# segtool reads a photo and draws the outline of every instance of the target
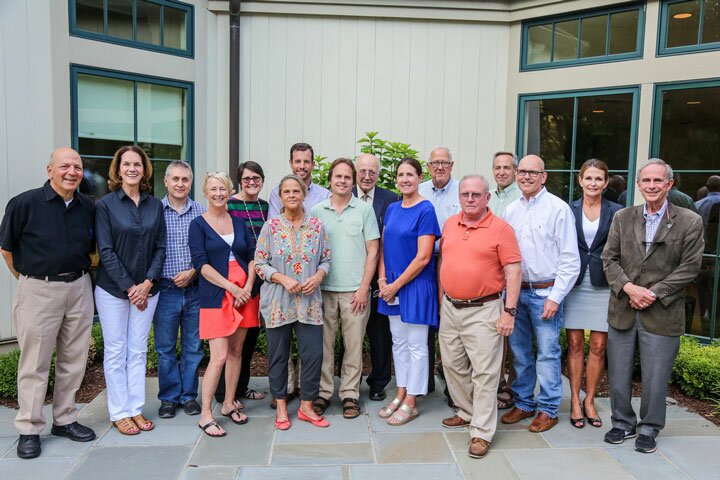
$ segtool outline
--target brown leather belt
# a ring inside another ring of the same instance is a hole
[[[459,309],[472,307],[476,307],[483,306],[484,304],[501,298],[501,292],[500,292],[486,296],[467,300],[462,300],[454,299],[445,294],[444,295],[447,300],[451,302],[454,307]]]
[[[554,285],[554,280],[547,280],[549,281],[533,282],[521,282],[521,289],[543,289],[548,288]]]

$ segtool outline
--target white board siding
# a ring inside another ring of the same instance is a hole
[[[252,160],[262,163],[267,175],[265,195],[288,170],[288,149],[293,142],[304,141],[313,145],[316,153],[332,159],[360,153],[355,141],[367,131],[379,131],[382,138],[410,143],[425,158],[430,147],[441,144],[450,148],[456,161],[455,175],[477,172],[489,174],[490,157],[495,150],[513,147],[496,143],[505,138],[506,82],[508,68],[506,52],[508,26],[483,23],[396,19],[251,14],[241,16],[242,43],[241,48],[241,161]]]

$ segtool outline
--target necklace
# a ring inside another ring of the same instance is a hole
[[[249,221],[251,221],[248,207],[243,194],[241,198],[241,199],[243,203],[245,211],[246,211],[246,216]],[[256,241],[257,244],[258,241],[258,237],[252,225],[251,224],[250,229]],[[259,209],[263,223],[263,225],[266,221],[266,218],[262,208]],[[260,204],[258,201],[258,205],[260,208]]]

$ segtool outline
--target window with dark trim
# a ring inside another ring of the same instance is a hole
[[[644,18],[644,4],[634,5],[609,9],[595,10],[529,21],[523,24],[522,35],[521,70],[529,70],[633,59],[642,57]]]
[[[657,85],[655,89],[655,98],[653,114],[651,155],[665,160],[672,166],[675,174],[675,195],[686,195],[702,218],[705,230],[705,247],[701,269],[698,276],[685,290],[685,307],[686,333],[713,339],[720,338],[720,314],[718,302],[720,295],[720,193],[718,186],[720,147],[720,79]]]
[[[583,162],[592,158],[601,159],[608,164],[612,176],[618,176],[611,184],[613,188],[605,192],[606,197],[618,203],[631,204],[634,178],[639,92],[637,87],[526,95],[520,96],[519,105],[517,150],[520,155],[537,154],[544,160],[548,177],[545,187],[552,193],[569,202],[580,197],[581,191],[577,183],[577,175]]]
[[[70,35],[183,56],[193,56],[193,6],[172,0],[69,0]]]
[[[675,1],[664,1],[661,9],[658,48],[658,55],[668,55],[699,51],[720,49],[720,0],[677,0]]]
[[[191,83],[72,65],[71,70],[71,111],[72,145],[83,158],[85,178],[81,190],[97,199],[107,192],[107,181],[110,162],[116,150],[124,145],[138,145],[146,151],[153,165],[154,172],[152,180],[153,194],[161,198],[166,192],[163,180],[165,168],[172,160],[183,160],[193,164],[193,87]]]

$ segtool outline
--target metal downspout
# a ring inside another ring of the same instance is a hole
[[[240,12],[241,0],[230,0],[229,4],[230,24],[230,46],[229,53],[230,57],[229,68],[229,139],[229,168],[228,172],[233,180],[239,163],[239,148],[240,96],[240,86],[239,82],[240,68]]]

